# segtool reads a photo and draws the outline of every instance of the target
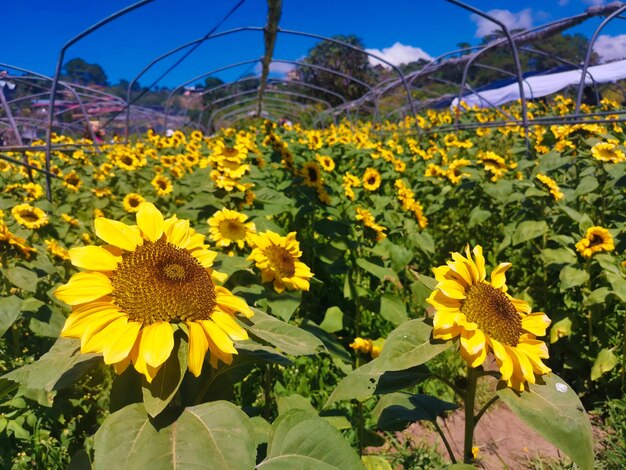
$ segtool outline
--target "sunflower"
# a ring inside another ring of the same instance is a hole
[[[14,234],[10,231],[5,223],[0,219],[0,242],[4,242],[15,249],[23,254],[27,258],[29,258],[31,253],[35,253],[36,250],[28,246],[25,239]],[[4,247],[1,251],[4,252]]]
[[[587,229],[585,237],[577,242],[575,246],[577,250],[583,257],[588,258],[592,257],[596,252],[605,251],[613,251],[615,248],[613,238],[607,229],[598,226],[594,226]]]
[[[262,282],[268,282],[273,281],[275,292],[282,293],[286,288],[292,290],[309,290],[309,280],[313,275],[308,266],[298,260],[302,253],[299,248],[299,244],[296,240],[296,232],[291,232],[284,238],[270,230],[260,235],[251,235],[252,242],[255,247],[247,260],[256,262],[256,267],[262,270]]]
[[[333,171],[335,168],[335,163],[333,159],[331,157],[323,155],[316,155],[316,159],[319,163],[324,171],[329,173]]]
[[[536,178],[548,188],[550,193],[556,201],[560,200],[564,198],[564,194],[563,194],[555,180],[548,176],[541,173],[536,174]]]
[[[310,161],[304,164],[301,172],[301,176],[303,177],[305,185],[311,187],[315,187],[321,184],[321,172],[320,167],[317,162]]]
[[[28,204],[21,204],[12,208],[11,212],[16,221],[22,226],[31,229],[38,229],[48,224],[49,220],[47,214],[42,210],[36,207],[34,207]]]
[[[548,357],[547,347],[543,341],[537,340],[536,336],[544,336],[550,320],[543,312],[532,312],[530,307],[525,301],[511,297],[507,292],[505,273],[511,263],[501,263],[492,271],[490,281],[486,281],[485,263],[481,246],[477,245],[471,252],[468,244],[465,257],[456,252],[451,254],[453,260],[444,265],[433,269],[438,285],[427,300],[436,310],[433,322],[433,338],[445,340],[460,338],[460,353],[470,367],[477,367],[483,364],[489,352],[493,352],[503,380],[509,387],[522,392],[528,383],[534,384],[537,376],[551,371],[541,360]]]
[[[363,179],[363,188],[369,191],[374,191],[378,189],[381,184],[381,175],[376,169],[372,168],[367,168],[364,174]]]
[[[171,180],[163,175],[157,174],[151,182],[152,185],[155,189],[156,194],[159,196],[165,196],[173,191],[173,186]]]
[[[80,224],[79,220],[66,213],[62,213],[64,214],[61,214],[61,218],[69,225],[74,227],[78,227]]]
[[[591,148],[591,153],[594,158],[600,161],[610,163],[620,163],[626,161],[626,156],[623,151],[617,148],[615,144],[607,142],[598,143]]]
[[[250,222],[246,223],[248,217],[244,214],[225,208],[215,213],[208,221],[210,228],[210,235],[212,240],[220,247],[227,247],[232,244],[236,244],[241,250],[245,243],[250,241],[250,235],[256,231],[254,223]]]
[[[125,211],[130,213],[134,213],[138,212],[140,206],[145,200],[140,194],[134,193],[129,193],[124,197],[123,202],[123,206]]]
[[[65,176],[63,180],[63,186],[72,191],[76,192],[81,187],[82,183],[78,175],[75,170],[73,170]]]
[[[68,250],[64,248],[55,240],[51,239],[44,240],[44,242],[47,249],[52,255],[64,261],[70,260],[69,254]]]
[[[232,363],[232,355],[237,353],[232,341],[248,339],[247,333],[235,320],[235,313],[239,312],[250,318],[253,313],[243,299],[236,297],[228,290],[215,284],[215,280],[223,281],[226,277],[210,268],[217,253],[208,250],[203,243],[204,236],[195,232],[186,220],[179,220],[174,216],[165,220],[154,204],[144,202],[136,215],[137,225],[129,226],[120,222],[98,217],[94,222],[96,235],[105,241],[107,245],[72,248],[69,253],[73,265],[87,270],[73,275],[67,284],[61,286],[54,292],[57,298],[73,307],[60,335],[81,339],[81,353],[102,353],[106,364],[113,364],[116,372],[121,373],[131,364],[151,382],[161,367],[174,351],[174,329],[177,324],[185,324],[189,346],[188,365],[190,372],[196,377],[200,375],[206,353],[210,352],[209,363],[216,369],[219,360],[227,364]]]

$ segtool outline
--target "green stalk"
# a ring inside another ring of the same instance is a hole
[[[473,442],[473,437],[476,421],[474,417],[474,412],[475,400],[477,381],[480,374],[475,368],[468,366],[468,373],[467,377],[468,383],[464,402],[465,412],[464,452],[464,463],[471,464],[474,458],[472,450]]]
[[[455,456],[449,443],[443,432],[438,424],[435,419],[435,421],[432,421],[444,444],[451,460],[452,464],[456,464],[457,462]]]
[[[270,418],[271,410],[271,392],[273,376],[273,364],[267,364],[264,372],[264,381],[263,385],[264,399],[264,405],[263,416],[266,420]]]
[[[588,335],[588,342],[591,347],[593,338],[593,323],[592,312],[591,308],[588,308],[587,313]],[[588,274],[588,278],[586,282],[586,286],[588,294],[591,293],[591,279],[590,268],[591,258],[588,258],[586,264],[586,270]]]

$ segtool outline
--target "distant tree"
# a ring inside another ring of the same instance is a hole
[[[80,58],[74,58],[64,64],[62,77],[64,80],[83,85],[96,85],[107,86],[107,76],[103,68],[98,64],[90,64]]]
[[[323,67],[345,74],[370,84],[374,75],[366,53],[327,41],[322,41],[312,48],[304,60],[305,63]],[[347,78],[307,66],[298,66],[298,73],[304,82],[329,89],[334,92],[342,94],[349,100],[355,99],[367,92],[366,88]],[[360,50],[364,49],[362,41],[354,35],[338,35],[333,38],[354,46]],[[333,104],[341,103],[339,99],[322,92],[315,92],[316,95],[322,96]]]

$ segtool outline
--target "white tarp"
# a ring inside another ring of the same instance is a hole
[[[526,77],[523,83],[525,98],[530,99],[537,98],[555,93],[569,86],[578,85],[581,80],[582,69],[551,74]],[[498,106],[505,103],[520,99],[520,91],[519,86],[517,82],[500,88],[486,90],[465,96],[461,99],[470,106],[475,105],[482,108]],[[588,67],[585,84],[613,82],[626,78],[626,59],[605,64]],[[451,108],[458,105],[458,97],[452,101]]]

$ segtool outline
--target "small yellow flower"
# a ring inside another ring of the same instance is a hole
[[[241,250],[246,243],[251,243],[250,235],[256,232],[254,223],[250,222],[246,222],[249,216],[229,209],[225,208],[215,213],[207,222],[210,227],[209,231],[212,240],[220,247],[227,247],[235,243]]]
[[[22,226],[31,229],[38,229],[48,224],[49,220],[47,214],[42,210],[36,207],[34,207],[28,204],[21,204],[12,208],[11,212],[16,221]]]
[[[129,193],[124,197],[123,202],[123,206],[126,212],[133,213],[138,212],[140,206],[145,200],[140,194],[134,193]]]
[[[171,193],[173,191],[173,187],[172,183],[170,179],[162,175],[158,174],[151,182],[152,186],[154,187],[155,191],[158,196],[164,196]]]
[[[577,242],[575,246],[577,250],[583,257],[588,258],[592,257],[595,253],[603,251],[613,251],[615,248],[613,238],[607,229],[598,226],[594,226],[587,229],[585,237],[578,242]]]
[[[373,191],[377,190],[380,186],[382,181],[380,173],[374,168],[367,168],[363,176],[363,188],[369,191]]]
[[[541,173],[536,174],[536,178],[546,186],[548,187],[549,191],[552,195],[556,201],[563,199],[565,195],[561,191],[557,183],[553,179],[548,176]]]
[[[593,146],[591,150],[591,153],[594,158],[600,161],[610,163],[620,163],[626,161],[626,156],[614,143],[605,142],[599,143]]]

